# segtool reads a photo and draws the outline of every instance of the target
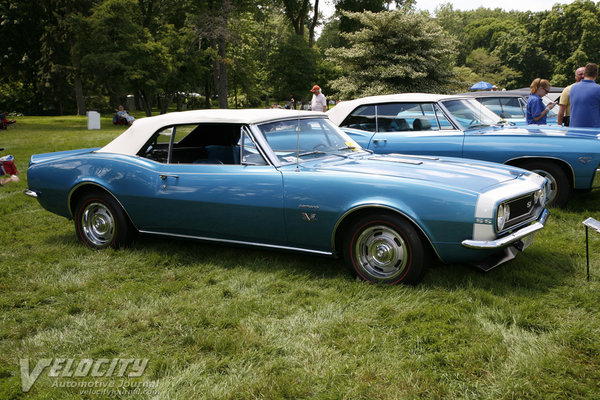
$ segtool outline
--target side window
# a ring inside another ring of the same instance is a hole
[[[503,111],[502,110],[499,98],[485,97],[481,98],[476,99],[495,113],[500,116]],[[504,117],[507,118],[509,117]]]
[[[527,103],[525,99],[521,98],[519,98],[519,104],[521,108],[521,113],[523,118],[526,118]]]
[[[479,101],[498,115],[503,118],[525,118],[525,114],[518,97],[491,97],[489,98],[482,98],[478,99]]]
[[[435,112],[437,116],[438,123],[441,130],[454,130],[456,129],[452,124],[445,116],[440,108],[436,103],[434,106]]]
[[[372,132],[376,132],[375,109],[375,105],[366,105],[358,108],[351,113],[342,123],[339,127],[345,127],[363,130]]]
[[[386,131],[436,131],[440,129],[437,121],[437,117],[432,103],[396,103],[380,105],[377,112],[382,115],[382,124],[387,123]]]
[[[406,119],[406,115],[400,116],[406,108],[412,106],[399,103],[391,103],[389,104],[384,104],[378,105],[377,112],[378,131],[383,132],[408,131],[412,129]]]
[[[138,155],[161,163],[178,164],[240,164],[240,145],[239,147],[241,125],[231,124],[188,124],[180,125],[166,126],[155,133],[149,142],[143,146]]]
[[[259,151],[256,145],[247,131],[244,127],[243,133],[238,144],[242,150],[241,163],[245,165],[267,165],[267,163]]]

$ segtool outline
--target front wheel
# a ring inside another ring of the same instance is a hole
[[[567,174],[556,164],[546,161],[527,161],[517,165],[520,167],[536,173],[548,179],[547,190],[547,205],[551,206],[564,207],[572,195],[573,189]]]
[[[88,193],[79,201],[75,211],[75,226],[78,237],[86,246],[97,250],[104,249],[109,247],[116,248],[129,245],[133,240],[134,230],[129,220],[124,211],[115,199],[110,195],[103,193]]]
[[[350,270],[362,279],[374,283],[392,284],[403,283],[415,283],[422,277],[424,270],[425,251],[421,238],[415,228],[406,220],[396,216],[383,214],[364,217],[354,223],[347,233],[344,243],[344,257]]]

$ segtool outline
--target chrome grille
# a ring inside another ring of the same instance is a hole
[[[538,210],[540,209],[540,205],[534,203],[534,197],[533,193],[524,196],[516,199],[510,200],[506,202],[510,207],[510,217],[505,224],[503,231],[508,230],[512,227],[518,224],[531,218],[536,215]]]

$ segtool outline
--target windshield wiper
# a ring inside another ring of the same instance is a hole
[[[475,124],[469,125],[467,129],[474,129],[484,127],[488,127],[491,125],[482,123],[480,124]]]
[[[321,151],[315,150],[313,151],[306,152],[304,153],[300,153],[299,155],[300,157],[309,155],[318,154],[326,154],[328,153]]]

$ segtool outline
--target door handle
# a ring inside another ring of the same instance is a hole
[[[176,179],[180,178],[179,177],[178,175],[166,174],[159,174],[160,179],[163,181],[162,188],[164,191],[167,187],[166,179],[169,177]]]
[[[383,144],[387,143],[387,139],[375,139],[374,138],[373,143],[376,145],[380,143],[381,142]]]

